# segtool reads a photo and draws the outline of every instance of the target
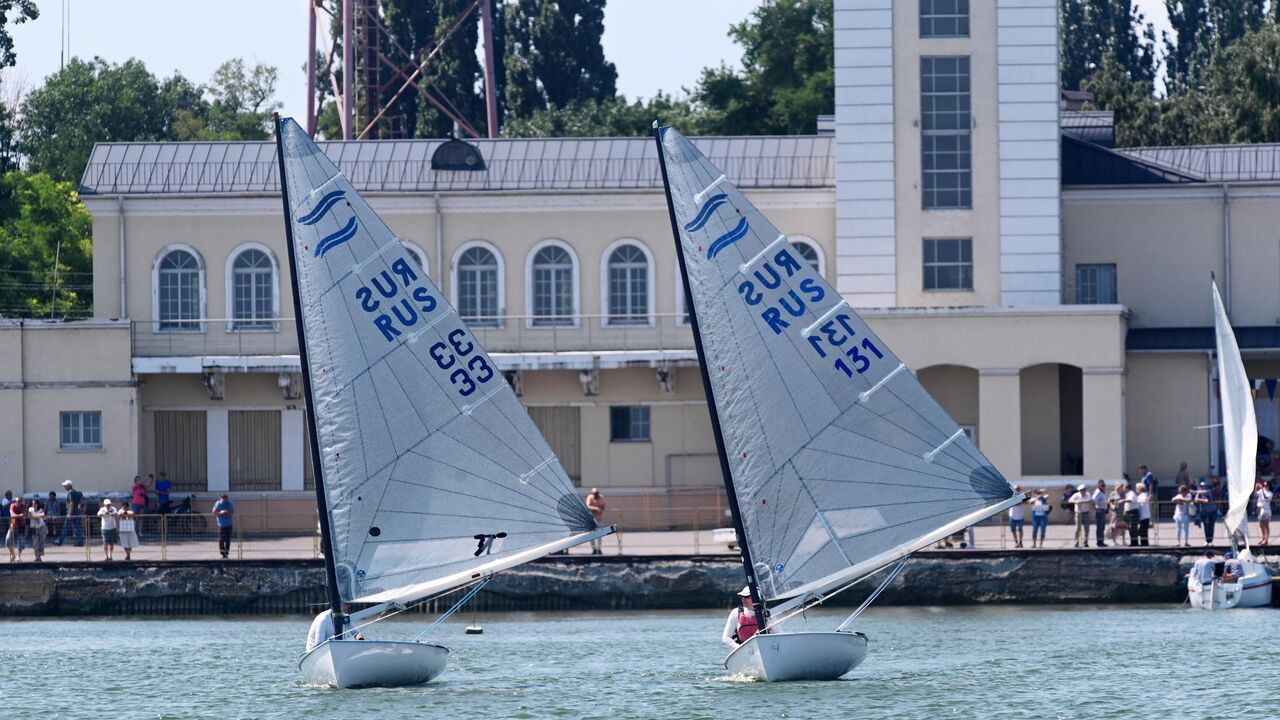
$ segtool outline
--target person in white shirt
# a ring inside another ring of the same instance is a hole
[[[325,642],[331,639],[337,634],[334,629],[332,609],[326,608],[315,617],[309,629],[306,648],[308,653]],[[344,614],[350,612],[350,604],[341,602],[341,609]]]
[[[1096,534],[1096,547],[1106,547],[1105,538],[1105,533],[1108,510],[1109,506],[1105,480],[1099,479],[1092,495],[1093,506],[1095,518]]]
[[[103,499],[103,504],[97,514],[101,519],[101,530],[103,543],[104,559],[109,561],[113,559],[113,551],[119,540],[117,516],[118,511],[110,498]]]
[[[1203,557],[1197,560],[1190,572],[1191,576],[1203,585],[1212,583],[1215,578],[1215,564],[1212,551],[1206,551]]]
[[[1015,543],[1014,548],[1023,548],[1025,517],[1025,508],[1023,502],[1009,508],[1009,527]],[[1014,485],[1013,489],[1016,495],[1022,493],[1021,485]]]
[[[1032,522],[1033,547],[1043,547],[1044,539],[1047,531],[1048,515],[1052,510],[1052,506],[1049,500],[1047,488],[1038,489],[1031,504]]]
[[[1085,548],[1089,546],[1088,540],[1093,503],[1091,495],[1084,484],[1079,484],[1076,491],[1068,501],[1073,507],[1075,511],[1075,547],[1081,547],[1082,541]]]
[[[1130,546],[1138,546],[1138,537],[1139,515],[1137,494],[1134,489],[1130,489],[1125,492],[1123,500],[1124,513],[1129,532]]]
[[[1261,536],[1260,545],[1267,545],[1269,541],[1269,523],[1271,518],[1273,493],[1264,481],[1258,480],[1255,486],[1255,500]]]
[[[1149,546],[1149,531],[1152,516],[1150,502],[1150,496],[1144,483],[1139,482],[1136,486],[1135,504],[1138,515],[1137,544],[1143,546]]]
[[[722,635],[722,641],[731,648],[736,648],[741,644],[745,642],[758,631],[759,625],[749,587],[744,587],[738,594],[741,605],[732,609],[729,614]]]
[[[1176,546],[1189,547],[1189,530],[1191,523],[1189,508],[1192,502],[1192,498],[1186,485],[1180,485],[1172,500],[1174,504],[1174,518],[1176,533]]]

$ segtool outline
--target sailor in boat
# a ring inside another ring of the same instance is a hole
[[[1224,583],[1232,583],[1237,582],[1244,576],[1244,570],[1241,561],[1236,558],[1234,551],[1227,551],[1224,555],[1225,560],[1222,579]]]
[[[337,635],[333,625],[333,614],[330,608],[326,608],[314,618],[309,630],[306,648],[308,652]],[[344,616],[350,612],[350,603],[342,602],[341,607]]]
[[[1215,578],[1215,563],[1213,558],[1214,554],[1211,550],[1205,552],[1204,556],[1195,562],[1191,571],[1191,576],[1202,585],[1209,585],[1213,583]]]
[[[759,628],[754,606],[749,587],[744,587],[738,594],[740,605],[732,609],[727,620],[722,637],[723,642],[731,648],[735,648],[749,639],[756,634]]]

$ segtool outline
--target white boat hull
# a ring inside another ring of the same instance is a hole
[[[777,632],[754,636],[733,650],[725,660],[725,666],[731,673],[771,681],[818,680],[835,680],[849,672],[862,662],[867,653],[867,637],[861,633],[843,632],[809,632],[787,633]]]
[[[1238,582],[1226,583],[1217,578],[1213,583],[1202,584],[1189,576],[1187,584],[1191,607],[1198,609],[1228,609],[1236,607],[1270,607],[1272,585],[1270,572],[1266,565],[1254,562],[1243,562],[1245,574]]]
[[[426,683],[438,676],[445,668],[449,651],[442,646],[417,642],[366,640],[332,640],[321,644],[303,656],[299,662],[299,668],[309,683],[333,685],[343,689],[375,686],[408,686]]]

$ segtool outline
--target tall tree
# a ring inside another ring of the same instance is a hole
[[[12,171],[0,176],[0,316],[19,317],[85,317],[92,307],[92,274],[91,217],[79,199],[73,182],[57,182],[47,175]]]
[[[485,115],[485,105],[479,89],[483,72],[476,54],[480,21],[479,9],[469,13],[445,40],[440,52],[427,64],[422,83],[435,99],[477,129],[482,128]],[[446,137],[453,131],[453,121],[423,99],[420,109],[416,137]],[[462,13],[472,5],[472,0],[436,0],[437,13],[439,17],[437,39],[421,51],[429,52],[443,33],[457,22]]]
[[[9,23],[18,24],[39,18],[39,11],[34,0],[0,0],[0,67],[10,67],[15,65],[17,59],[12,38],[7,27]]]
[[[606,0],[518,0],[504,8],[506,19],[506,89],[507,111],[518,117],[528,117],[540,109],[609,100],[616,96],[616,67],[605,59],[602,43]]]
[[[1173,34],[1163,33],[1163,43],[1165,47],[1166,83],[1171,89],[1199,87],[1216,54],[1242,37],[1247,33],[1260,27],[1265,19],[1264,0],[1164,0]]]
[[[617,137],[650,135],[652,131],[651,124],[654,120],[679,127],[682,132],[697,134],[708,132],[711,128],[704,120],[705,116],[693,107],[688,100],[675,98],[659,92],[653,99],[628,102],[623,98],[571,104],[537,111],[525,118],[510,118],[503,129],[503,137]]]
[[[1062,87],[1066,89],[1080,89],[1083,81],[1101,67],[1105,56],[1111,55],[1130,80],[1144,81],[1150,86],[1155,76],[1156,65],[1154,28],[1129,0],[1061,0],[1059,29],[1060,39],[1060,70]]]
[[[418,0],[382,0],[383,25],[391,39],[391,47],[384,47],[384,54],[391,63],[411,74],[427,53],[434,47],[438,16],[437,2]],[[388,111],[387,132],[394,137],[411,137],[418,127],[420,107],[429,107],[417,91],[409,88],[399,95]],[[384,64],[382,72],[386,89],[382,98],[382,104],[388,103],[404,83],[404,78]]]

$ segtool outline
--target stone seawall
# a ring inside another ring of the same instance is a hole
[[[319,561],[240,561],[214,562],[20,564],[0,569],[0,615],[137,615],[266,614],[310,612],[324,601],[324,571]],[[1184,577],[1197,555],[1166,550],[1137,552],[1036,551],[923,552],[916,556],[877,601],[877,605],[951,605],[989,603],[1034,604],[1083,603],[1176,603],[1185,599]],[[505,611],[609,609],[678,609],[724,607],[743,583],[740,563],[734,557],[605,557],[573,556],[550,558],[499,574],[472,603],[475,610]],[[879,575],[844,592],[833,603],[849,606],[862,601],[879,582]],[[421,610],[433,613],[448,607],[453,598],[445,597],[426,604]]]

